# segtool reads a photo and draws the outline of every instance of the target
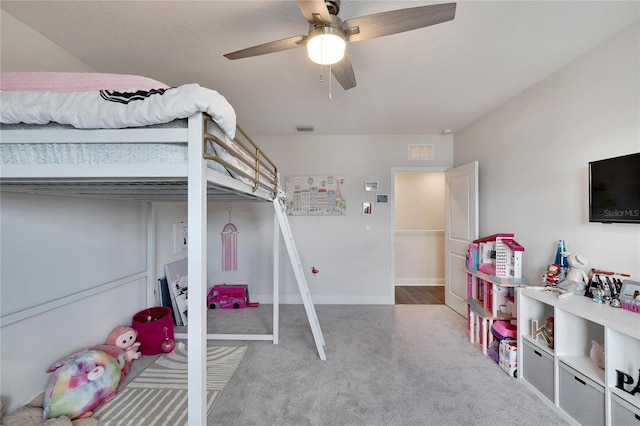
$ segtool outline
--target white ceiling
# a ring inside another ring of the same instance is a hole
[[[145,75],[172,85],[195,82],[219,91],[234,105],[241,125],[251,134],[292,134],[296,125],[314,125],[316,134],[435,134],[446,128],[459,130],[639,19],[640,2],[634,1],[459,1],[454,21],[400,34],[349,44],[348,50],[356,75],[357,87],[345,92],[333,79],[333,101],[328,101],[328,70],[320,83],[320,67],[307,59],[304,48],[233,61],[223,58],[223,54],[262,43],[307,33],[307,24],[294,1],[15,1],[3,0],[0,4],[4,10],[56,43],[99,72]],[[388,10],[447,2],[409,1],[343,1],[339,15],[343,20]]]

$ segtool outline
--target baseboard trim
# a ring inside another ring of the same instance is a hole
[[[312,300],[315,305],[395,305],[395,296],[391,295],[387,297],[381,296],[377,297],[367,296],[355,296],[333,295],[312,295]],[[302,298],[298,295],[279,295],[279,302],[281,305],[296,304],[302,304]],[[257,295],[251,294],[251,301],[267,304],[273,304],[273,295]]]
[[[445,282],[444,278],[396,278],[395,282],[395,286],[444,286]]]

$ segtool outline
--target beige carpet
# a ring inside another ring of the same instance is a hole
[[[115,398],[97,409],[94,414],[101,426],[132,425],[187,425],[187,349],[183,343],[178,343],[173,352],[161,356],[121,390]],[[239,347],[211,346],[207,348],[207,412],[209,413],[243,358],[247,348],[243,346]]]

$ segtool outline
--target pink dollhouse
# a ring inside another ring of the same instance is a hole
[[[514,240],[514,234],[508,233],[499,233],[475,240],[469,246],[467,261],[467,280],[468,326],[471,343],[479,344],[483,354],[487,354],[489,344],[493,338],[490,333],[494,321],[498,320],[510,322],[515,320],[517,315],[515,296],[515,287],[527,284],[528,280],[522,278],[522,266],[524,247]]]
[[[514,234],[504,233],[500,233],[475,240],[474,244],[478,244],[479,260],[478,270],[502,278],[521,278],[522,274],[522,256],[525,248],[513,239]]]

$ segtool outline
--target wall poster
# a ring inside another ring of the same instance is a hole
[[[342,188],[344,184],[344,178],[340,176],[317,175],[307,176],[287,176],[285,180],[285,187],[287,199],[287,214],[293,216],[301,216],[346,215],[346,200],[342,192]]]

